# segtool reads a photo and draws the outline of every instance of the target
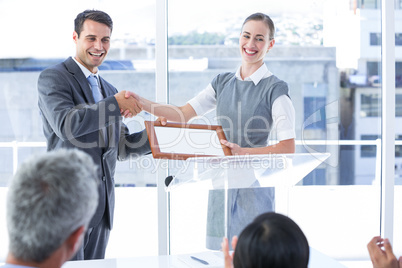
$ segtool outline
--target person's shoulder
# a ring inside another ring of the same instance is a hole
[[[275,99],[280,96],[283,95],[288,95],[289,91],[288,84],[274,75],[272,75],[260,81],[263,83],[261,86],[265,93],[267,97],[269,97]]]
[[[218,74],[219,77],[221,77],[221,79],[228,79],[228,80],[236,77],[236,73],[232,72],[226,72]]]
[[[232,79],[235,78],[235,73],[231,72],[224,72],[215,76],[212,83],[216,83],[220,84],[224,83],[223,84]]]
[[[270,76],[266,78],[267,82],[269,82],[273,84],[278,84],[287,85],[287,83],[276,76],[272,74],[271,76],[270,74]]]
[[[68,76],[69,74],[73,74],[81,71],[79,67],[71,57],[70,57],[65,60],[48,67],[41,72],[39,78],[46,77],[52,77],[52,75],[61,76]]]
[[[267,84],[266,85],[267,89],[272,89],[281,88],[285,90],[289,89],[288,88],[288,84],[284,81],[280,79],[276,76],[274,75],[272,75],[262,80],[263,81]]]
[[[44,73],[58,72],[62,72],[67,70],[66,64],[65,64],[67,60],[66,61],[62,61],[57,63],[50,66],[49,66],[42,71],[41,74]]]
[[[218,76],[224,78],[229,78],[229,79],[233,77],[235,77],[235,73],[233,72],[224,72],[217,75]]]

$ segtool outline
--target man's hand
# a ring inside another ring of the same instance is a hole
[[[142,104],[141,104],[138,96],[134,93],[128,94],[125,92],[127,91],[123,91],[119,92],[114,95],[118,103],[121,115],[127,118],[130,118],[138,114],[142,109]],[[126,93],[128,96],[129,97],[126,97]]]
[[[125,91],[125,98],[129,99],[127,98],[133,97],[139,101],[141,100],[140,96],[137,94],[133,92],[129,91]]]
[[[383,239],[377,235],[369,242],[367,246],[373,266],[373,268],[402,268],[402,258],[400,257],[398,262],[392,250],[392,247],[388,239]],[[381,248],[384,247],[384,250]]]

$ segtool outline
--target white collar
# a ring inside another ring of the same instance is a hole
[[[240,74],[241,66],[238,68],[235,75],[237,79],[244,81],[251,81],[256,85],[263,79],[268,77],[272,75],[272,74],[268,69],[265,63],[251,75],[250,76],[245,78],[244,80],[242,79]]]
[[[87,79],[90,75],[94,75],[98,80],[99,78],[99,70],[94,74],[91,72],[83,65],[74,58],[76,57],[72,57],[73,59],[77,64],[80,68],[84,74]]]

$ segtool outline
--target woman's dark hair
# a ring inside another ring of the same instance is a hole
[[[289,218],[283,215],[272,212],[268,212],[259,216],[241,232],[235,250],[233,262],[235,268],[307,268],[309,259],[309,247],[307,239],[297,224]]]
[[[107,25],[110,29],[112,32],[113,26],[113,22],[110,16],[106,13],[102,11],[96,10],[86,10],[83,12],[78,14],[74,21],[74,29],[77,33],[79,38],[80,36],[81,30],[82,32],[84,22],[88,19],[100,23]]]
[[[275,29],[274,24],[271,18],[267,15],[263,13],[254,13],[247,17],[243,23],[242,28],[248,21],[252,20],[257,21],[261,21],[265,22],[268,27],[270,31],[269,39],[272,40],[274,39]]]

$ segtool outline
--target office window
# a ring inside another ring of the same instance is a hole
[[[361,101],[360,99],[361,104],[360,117],[379,117],[380,110],[379,108],[381,105],[381,99],[380,99],[378,94],[362,94],[361,97]]]
[[[400,145],[396,145],[395,148],[395,157],[401,158],[402,156],[402,146]],[[402,139],[402,135],[396,135],[396,136],[395,140],[397,141],[401,141]]]
[[[368,77],[369,77],[376,76],[374,75],[380,76],[381,72],[381,63],[376,61],[367,61],[367,73]]]
[[[327,92],[327,84],[308,83],[303,85],[304,104],[304,122],[313,115],[317,117],[317,120],[312,120],[311,124],[305,126],[305,129],[315,129],[322,134],[314,135],[316,139],[317,138],[325,139],[326,127],[326,108],[327,98],[326,100]]]
[[[380,46],[381,44],[381,33],[370,33],[370,45],[373,46]]]
[[[376,157],[376,146],[372,145],[363,145],[360,147],[361,155],[359,156],[364,157],[372,157],[372,158]],[[361,140],[376,140],[378,137],[378,135],[362,135],[361,138]]]
[[[402,33],[396,33],[395,36],[395,45],[398,46],[402,46]]]
[[[395,106],[396,106],[395,109],[395,116],[398,117],[402,117],[402,95],[400,94],[396,94],[395,99],[396,97]]]
[[[362,9],[380,9],[381,0],[358,0],[358,7]]]
[[[395,69],[396,79],[396,87],[398,88],[402,87],[402,62],[399,61],[399,63],[397,60]]]
[[[360,113],[360,117],[364,118],[365,117],[379,117],[380,113],[379,108],[381,104],[381,98],[377,95],[379,94],[362,94],[361,97],[361,101],[360,106],[361,108]],[[396,94],[395,99],[395,116],[398,117],[402,117],[402,95],[400,94]]]
[[[370,33],[370,45],[373,46],[380,46],[382,41],[381,38],[381,33]],[[395,33],[395,46],[402,46],[402,33]]]

